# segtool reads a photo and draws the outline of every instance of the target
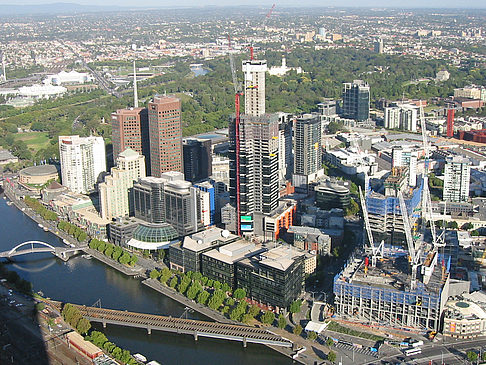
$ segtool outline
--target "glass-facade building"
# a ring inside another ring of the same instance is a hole
[[[343,107],[342,112],[343,116],[350,119],[354,119],[360,121],[365,121],[369,119],[370,97],[370,89],[369,85],[365,82],[361,80],[354,80],[353,83],[344,83],[343,98]]]

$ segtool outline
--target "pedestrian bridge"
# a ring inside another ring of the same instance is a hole
[[[49,252],[62,259],[65,260],[68,258],[67,253],[74,252],[82,250],[88,246],[76,247],[56,247],[44,242],[40,241],[32,240],[34,241],[27,241],[20,244],[8,251],[0,252],[0,258],[11,258],[17,256],[34,253],[40,253]]]
[[[225,324],[221,323],[170,317],[164,316],[123,311],[94,307],[90,307],[73,305],[78,308],[82,316],[90,321],[100,323],[105,327],[109,324],[146,329],[150,335],[153,330],[182,334],[192,335],[196,341],[200,337],[204,337],[235,341],[241,341],[246,348],[247,343],[254,343],[286,347],[292,347],[293,343],[289,340],[270,332],[265,329],[252,327],[243,325]],[[60,303],[57,305],[60,310]]]

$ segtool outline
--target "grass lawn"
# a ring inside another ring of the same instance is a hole
[[[47,133],[43,132],[29,132],[27,133],[17,133],[14,135],[16,140],[21,140],[25,142],[30,150],[37,151],[48,146],[49,144],[49,139]]]

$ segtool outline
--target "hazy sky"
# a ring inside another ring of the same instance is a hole
[[[20,5],[40,4],[61,2],[68,3],[74,3],[86,5],[97,5],[142,6],[177,6],[232,5],[250,5],[271,6],[271,4],[276,3],[277,7],[296,6],[351,6],[358,7],[362,6],[367,7],[390,7],[411,8],[415,7],[460,8],[486,8],[486,0],[342,0],[338,1],[334,0],[237,0],[147,0],[143,1],[135,0],[38,0],[0,0],[0,5],[9,5],[13,4]]]

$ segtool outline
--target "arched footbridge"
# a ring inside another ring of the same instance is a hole
[[[31,241],[27,241],[20,244],[8,251],[0,252],[0,258],[11,258],[17,256],[28,254],[37,253],[44,253],[46,252],[51,253],[58,257],[63,258],[63,259],[67,257],[67,253],[83,250],[87,246],[73,247],[56,247],[41,241],[33,240]]]

